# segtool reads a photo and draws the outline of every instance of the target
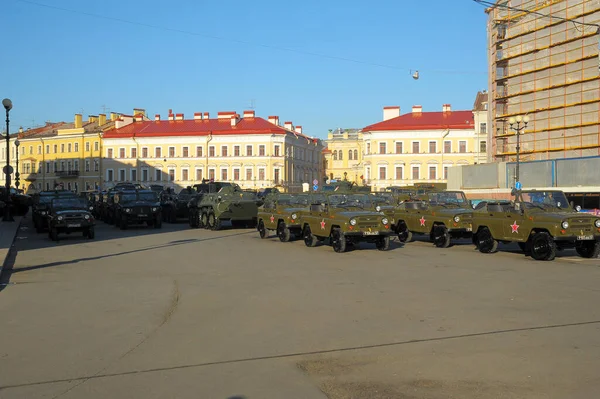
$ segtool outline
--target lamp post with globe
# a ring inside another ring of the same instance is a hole
[[[516,150],[516,161],[515,184],[515,188],[520,191],[520,135],[522,130],[524,130],[530,120],[528,115],[523,116],[517,115],[519,116],[509,118],[509,122],[510,128],[516,132],[517,139]]]
[[[10,145],[9,122],[9,113],[12,108],[12,100],[6,98],[2,100],[2,104],[5,109],[6,113],[6,166],[4,172],[6,177],[5,188],[5,208],[4,212],[3,221],[14,221],[11,212],[10,181],[11,183],[10,150]]]

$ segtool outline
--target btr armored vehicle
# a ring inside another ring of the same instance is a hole
[[[58,241],[60,234],[69,234],[73,232],[82,232],[84,237],[91,239],[95,238],[95,231],[94,229],[95,221],[89,210],[86,201],[76,197],[66,197],[53,198],[50,202],[48,219],[49,237],[54,241]]]
[[[473,241],[482,254],[496,252],[499,242],[507,243],[517,242],[522,250],[536,260],[554,260],[557,250],[574,247],[579,255],[585,258],[596,258],[600,252],[600,217],[584,213],[579,213],[571,207],[562,191],[544,191],[529,190],[516,192],[514,201],[503,201],[483,203],[479,204],[473,214],[473,228],[476,233]]]
[[[37,233],[42,233],[48,226],[48,219],[52,200],[56,198],[77,198],[77,196],[74,192],[65,190],[58,190],[56,191],[44,191],[34,194],[32,208],[32,220]]]
[[[188,218],[190,227],[195,228],[206,227],[206,221],[201,221],[202,211],[200,204],[205,194],[218,192],[222,188],[231,186],[233,183],[225,182],[210,182],[205,180],[200,184],[196,184],[192,187],[196,194],[192,195],[188,203]]]
[[[299,212],[308,208],[310,200],[310,194],[293,194],[275,193],[265,196],[263,205],[259,208],[257,217],[259,222],[257,228],[261,238],[267,238],[271,231],[275,230],[281,242],[288,242],[292,237],[297,238],[302,238],[302,225]]]
[[[346,194],[312,194],[310,207],[306,210],[299,212],[303,227],[303,238],[306,246],[313,247],[319,242],[329,238],[335,252],[342,253],[346,251],[348,244],[354,245],[362,242],[375,243],[378,250],[389,250],[390,236],[394,234],[391,228],[390,220],[384,215],[379,212],[368,210],[372,205],[366,199],[369,195],[348,193]]]
[[[437,248],[445,248],[449,246],[452,238],[470,238],[472,234],[472,217],[473,209],[462,191],[429,191],[418,198],[414,198],[403,202],[397,207],[394,218],[396,222],[394,227],[400,242],[410,242],[414,234],[428,235]]]
[[[219,230],[222,226],[223,221],[231,222],[232,227],[247,227],[254,228],[257,224],[257,216],[258,208],[262,203],[254,193],[245,192],[236,183],[222,184],[216,193],[210,186],[209,193],[205,193],[195,206],[195,211],[199,216],[199,226],[214,230]],[[214,184],[216,189],[218,183],[210,183],[211,186]]]
[[[160,204],[158,194],[151,190],[129,190],[125,191],[117,191],[114,196],[114,216],[115,224],[122,229],[127,229],[129,225],[145,223],[156,228],[161,228],[162,224],[162,217]]]

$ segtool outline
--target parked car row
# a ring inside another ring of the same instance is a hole
[[[32,220],[37,233],[42,233],[47,230],[50,239],[58,242],[60,234],[70,234],[74,232],[81,232],[83,236],[92,239],[95,237],[95,220],[91,212],[89,203],[83,198],[79,197],[76,193],[65,190],[58,190],[54,191],[44,191],[34,194],[32,200]]]

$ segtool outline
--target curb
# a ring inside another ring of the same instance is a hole
[[[6,269],[8,271],[9,262],[8,261],[15,250],[15,246],[16,238],[20,229],[22,222],[24,218],[23,216],[16,216],[14,224],[9,227],[14,228],[14,232],[12,233],[12,237],[10,240],[10,244],[7,248],[4,258],[0,264],[0,282],[3,281],[4,275],[3,277],[3,273]],[[7,226],[7,231],[5,232],[10,238],[10,231]],[[5,223],[10,223],[9,221]]]

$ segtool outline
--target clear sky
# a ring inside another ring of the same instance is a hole
[[[191,118],[194,112],[236,111],[240,113],[253,105],[258,116],[278,115],[280,120],[302,125],[306,134],[325,138],[328,129],[363,127],[381,120],[383,106],[399,105],[403,114],[410,111],[412,105],[423,105],[423,111],[440,111],[443,103],[450,103],[453,109],[471,110],[478,90],[487,89],[486,18],[483,7],[470,0],[392,0],[368,1],[348,0],[258,1],[148,0],[4,0],[1,5],[0,20],[4,35],[0,73],[0,97],[12,99],[11,132],[47,121],[72,121],[75,113],[83,112],[84,116],[107,112],[131,113],[134,108],[144,108],[151,117],[158,112],[165,119],[169,109]],[[419,70],[420,78],[415,81],[410,75]]]

